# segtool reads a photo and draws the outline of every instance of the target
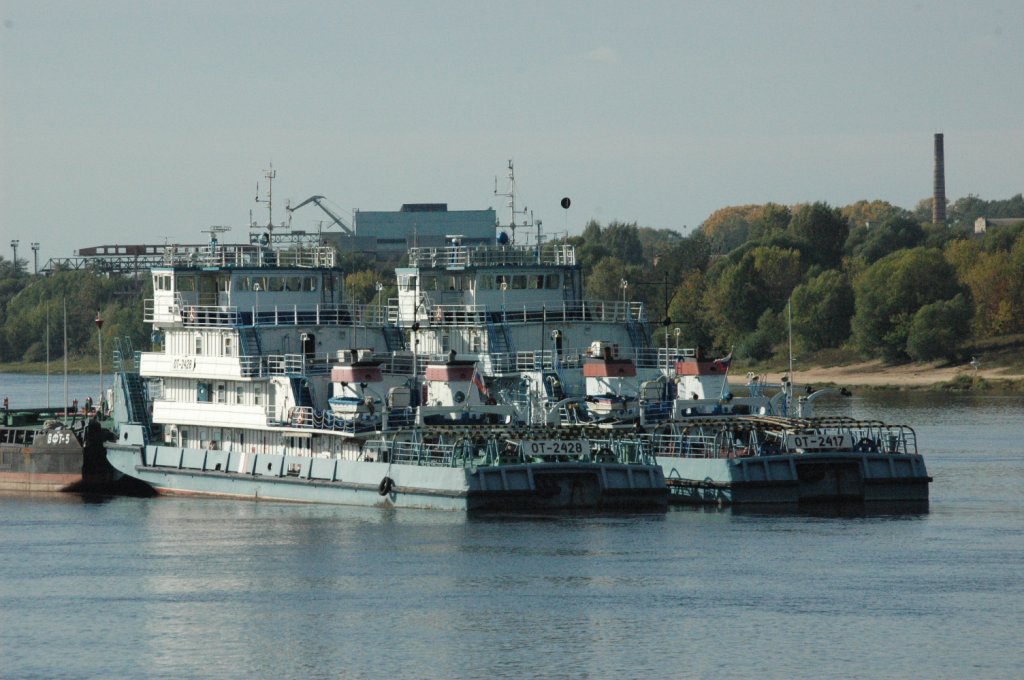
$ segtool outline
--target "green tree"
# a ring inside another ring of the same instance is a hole
[[[576,247],[578,260],[585,277],[590,275],[595,265],[603,259],[614,254],[605,244],[602,238],[602,228],[598,222],[591,220],[585,227]]]
[[[1011,251],[1001,250],[987,253],[977,241],[958,240],[949,244],[945,250],[945,257],[955,268],[960,279],[970,290],[974,311],[971,329],[975,337],[982,338],[1005,334],[1024,332],[1024,263],[1016,262]]]
[[[661,254],[685,238],[680,232],[670,229],[655,229],[647,227],[638,227],[638,237],[642,247],[644,261],[652,261]]]
[[[705,294],[705,278],[699,270],[691,270],[683,273],[681,280],[672,293],[669,308],[669,316],[672,321],[671,331],[674,343],[682,347],[710,346],[713,341],[713,334],[705,312],[704,298]],[[675,328],[680,330],[677,338]]]
[[[850,335],[851,319],[855,310],[853,289],[846,277],[839,270],[827,270],[803,283],[793,291],[792,302],[793,334],[799,346],[809,351],[840,346]]]
[[[862,228],[866,231],[871,229],[895,218],[906,218],[913,219],[912,213],[885,201],[877,200],[873,201],[861,200],[850,205],[843,207],[840,212],[850,225],[851,231]]]
[[[752,222],[759,218],[763,211],[762,206],[756,205],[745,205],[728,207],[717,210],[700,225],[699,229],[707,239],[711,247],[712,252],[716,254],[724,254],[734,249],[748,240]]]
[[[50,357],[55,358],[63,355],[63,313],[65,300],[67,307],[67,329],[69,356],[91,357],[98,356],[99,334],[95,324],[97,313],[104,321],[102,329],[105,364],[114,348],[114,338],[128,336],[136,348],[146,347],[148,338],[143,321],[143,303],[149,282],[125,277],[106,277],[91,271],[61,271],[49,277],[30,277],[30,282],[12,298],[6,307],[7,320],[3,327],[5,353],[2,360],[42,360],[46,354],[47,324],[50,330]]]
[[[625,263],[617,257],[611,256],[602,259],[594,266],[590,276],[585,280],[586,286],[585,297],[591,300],[603,300],[610,301],[622,298],[621,282],[624,278],[628,281],[628,269]],[[627,296],[634,292],[627,289]]]
[[[373,269],[365,269],[363,270],[350,273],[345,276],[345,290],[347,300],[351,301],[357,304],[369,304],[377,296],[376,284],[379,279],[378,273]]]
[[[906,351],[911,358],[918,361],[929,361],[939,359],[955,360],[958,348],[968,336],[971,317],[971,307],[965,295],[959,294],[950,300],[941,300],[923,306],[914,315],[909,328]]]
[[[890,360],[907,358],[907,341],[913,316],[920,308],[930,303],[951,299],[964,290],[957,280],[954,268],[943,257],[941,252],[934,249],[917,248],[896,252],[880,260],[866,269],[855,285],[855,313],[852,323],[854,341],[858,348],[870,355],[883,357]]]
[[[988,229],[982,238],[982,245],[983,249],[989,252],[1002,251],[1009,251],[1024,231],[1024,217],[1019,224],[1002,225],[993,229]]]
[[[810,252],[814,262],[825,268],[834,268],[840,265],[844,246],[849,234],[849,225],[839,209],[829,207],[826,203],[818,202],[813,204],[801,206],[794,211],[792,219],[787,230],[792,236],[805,242],[811,247]]]
[[[872,227],[858,227],[851,230],[845,248],[852,256],[861,258],[870,264],[897,250],[911,248],[921,245],[925,237],[925,233],[920,224],[912,218],[904,216],[896,216]]]
[[[753,258],[755,271],[766,301],[773,309],[778,310],[782,308],[795,287],[799,284],[804,274],[804,267],[800,252],[795,249],[787,249],[774,246],[759,246],[749,251],[749,257]]]
[[[711,247],[705,235],[701,231],[696,231],[691,234],[678,240],[669,241],[656,251],[652,261],[659,272],[667,272],[671,281],[679,281],[685,272],[706,270],[711,258]]]
[[[749,240],[761,241],[784,234],[792,217],[792,213],[788,207],[773,203],[769,203],[763,206],[761,213],[752,219],[749,228]]]
[[[759,318],[755,330],[744,336],[736,346],[736,353],[738,357],[756,360],[764,360],[771,357],[775,347],[781,343],[786,337],[786,327],[781,314],[771,309],[766,309]]]
[[[630,265],[636,265],[644,262],[643,249],[636,223],[630,223],[612,222],[602,231],[601,238],[603,245],[609,249],[617,258]]]
[[[708,285],[705,297],[706,313],[718,345],[725,346],[731,344],[734,340],[755,330],[759,317],[769,305],[769,299],[756,270],[755,257],[748,253],[736,264],[728,264],[716,271],[716,275]]]

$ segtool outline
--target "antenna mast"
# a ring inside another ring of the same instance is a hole
[[[515,231],[518,226],[526,227],[533,226],[532,212],[528,221],[525,217],[529,212],[525,204],[522,209],[517,211],[515,204],[516,198],[516,193],[513,160],[508,160],[508,191],[505,193],[499,193],[497,189],[497,177],[495,177],[495,196],[507,197],[509,200],[507,205],[510,209],[510,221],[508,227],[511,232],[511,244],[515,245]],[[521,225],[517,225],[517,216],[523,215],[523,220]]]
[[[267,197],[261,200],[259,193],[259,185],[257,181],[257,194],[255,198],[255,202],[260,203],[266,203],[268,211],[268,221],[265,227],[272,233],[273,228],[272,211],[272,186],[273,180],[276,176],[276,172],[271,163],[268,170],[265,170],[265,177],[268,183],[267,192]],[[256,227],[255,222],[251,226]]]

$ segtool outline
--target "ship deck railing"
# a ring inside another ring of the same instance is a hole
[[[710,417],[662,423],[651,437],[653,454],[660,457],[701,458],[727,459],[745,457],[823,453],[876,453],[901,455],[918,454],[916,433],[910,426],[885,424],[879,421],[861,421],[840,417],[800,419],[790,419],[775,417]]]
[[[551,266],[576,266],[575,247],[567,244],[550,244],[522,246],[510,245],[452,245],[440,247],[415,247],[409,249],[409,266],[423,268],[463,269],[478,267]]]
[[[379,430],[383,427],[392,428],[408,427],[415,422],[415,408],[410,407],[390,409],[380,418],[347,418],[336,415],[330,409],[321,411],[309,406],[291,407],[284,413],[279,413],[275,407],[267,406],[267,424],[294,428],[330,432],[338,432],[352,434],[364,433]]]
[[[498,306],[454,304],[435,304],[417,311],[415,315],[401,315],[401,307],[389,307],[389,319],[400,326],[410,326],[415,323],[437,327],[478,326],[490,323],[517,324],[533,324],[538,323],[553,324],[577,321],[624,324],[628,322],[645,323],[647,319],[644,303],[637,301],[568,301],[560,304],[538,303],[511,304]]]
[[[328,354],[310,355],[299,353],[291,354],[253,355],[238,356],[241,377],[255,378],[275,376],[298,376],[321,375],[329,374],[335,362],[334,357]]]
[[[377,305],[360,305],[349,303],[328,303],[250,306],[244,307],[210,304],[206,305],[177,303],[170,312],[170,316],[186,327],[228,328],[243,326],[258,326],[263,327],[308,325],[313,326],[340,326],[371,327],[385,325],[387,318],[387,309]],[[145,299],[144,304],[144,321],[150,323],[167,319],[156,312],[154,299]]]
[[[186,267],[259,268],[335,268],[337,257],[336,250],[330,246],[307,247],[284,250],[276,250],[255,244],[219,245],[211,245],[201,247],[169,245],[165,247],[162,260],[164,266]]]
[[[423,466],[454,467],[462,464],[462,459],[456,459],[456,443],[430,443],[419,441],[375,441],[367,443],[365,450],[369,453],[378,450],[377,460],[389,460],[395,463],[411,464]]]

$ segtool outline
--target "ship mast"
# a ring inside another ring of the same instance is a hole
[[[274,241],[273,232],[275,227],[273,223],[273,181],[277,175],[271,162],[268,169],[263,172],[267,182],[266,198],[261,198],[259,185],[257,181],[255,202],[267,204],[268,217],[266,225],[258,225],[255,220],[250,209],[250,231],[265,229],[265,233],[260,236],[250,235],[250,242],[258,242],[265,246],[273,246]],[[280,228],[290,228],[291,215],[289,211],[289,219],[287,223],[282,221]]]
[[[276,176],[276,172],[273,168],[271,162],[269,169],[265,171],[265,177],[267,180],[267,197],[261,200],[259,193],[259,185],[257,181],[257,194],[255,198],[255,202],[260,203],[267,203],[268,219],[266,228],[272,232],[273,228],[272,211],[272,186],[273,180]]]
[[[534,223],[532,214],[524,204],[522,210],[516,210],[516,189],[513,162],[510,158],[508,162],[508,190],[504,193],[499,193],[497,186],[497,177],[495,177],[495,186],[494,195],[507,198],[509,199],[507,204],[510,210],[510,220],[507,226],[511,233],[511,244],[515,246],[515,232],[518,227],[527,227],[536,226],[538,230],[537,235],[537,242],[540,243],[540,221]],[[518,216],[522,216],[522,220],[521,224],[517,223]]]

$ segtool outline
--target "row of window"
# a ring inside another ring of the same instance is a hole
[[[558,273],[546,274],[480,274],[478,279],[480,290],[559,290],[562,285],[562,276]],[[474,280],[471,276],[463,276],[444,274],[439,275],[425,274],[422,281],[422,290],[427,291],[460,290],[473,290]],[[415,290],[416,276],[400,276],[399,284],[402,289],[408,291]]]
[[[196,401],[205,403],[234,404],[247,405],[245,390],[246,385],[250,385],[252,390],[252,405],[261,406],[263,402],[264,386],[260,383],[207,382],[199,382],[196,386]]]
[[[534,290],[545,289],[556,290],[561,287],[561,276],[557,273],[541,274],[487,275],[480,277],[480,288],[485,290],[494,289],[521,290]]]
[[[234,287],[235,291],[274,292],[296,291],[312,292],[318,290],[320,281],[318,276],[288,276],[260,275],[258,276],[244,276],[234,279]],[[154,289],[158,291],[167,291],[192,292],[196,290],[196,276],[179,276],[175,278],[170,274],[156,274],[154,278]],[[222,292],[228,292],[231,280],[225,277],[217,277],[216,282],[216,289]],[[333,290],[333,277],[326,277],[324,281],[327,290]],[[204,279],[207,284],[212,280]]]
[[[235,356],[236,352],[236,345],[235,336],[231,335],[225,335],[220,337],[214,336],[210,338],[211,342],[207,342],[207,338],[202,333],[196,333],[192,349],[195,356],[202,356],[206,353],[211,356]],[[217,353],[218,349],[218,343],[220,354]]]
[[[244,276],[235,280],[235,291],[261,291],[278,292],[289,291],[293,292],[298,291],[312,292],[318,290],[318,278],[311,276]]]

